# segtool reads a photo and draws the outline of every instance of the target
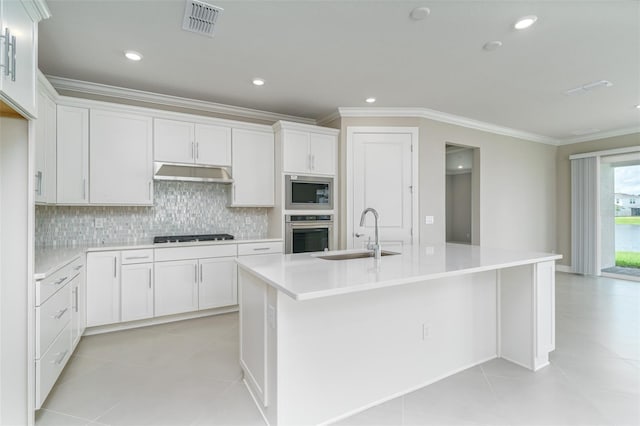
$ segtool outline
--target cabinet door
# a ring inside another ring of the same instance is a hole
[[[87,204],[89,199],[88,186],[89,140],[89,109],[58,105],[57,110],[57,203],[62,204]]]
[[[194,124],[187,122],[159,119],[154,119],[154,160],[164,162],[193,163],[195,154],[194,133]]]
[[[45,192],[43,186],[44,176],[46,172],[45,168],[46,144],[46,117],[45,106],[47,97],[41,93],[38,96],[38,118],[35,122],[35,153],[34,157],[35,167],[35,178],[34,182],[35,200],[36,203],[41,203],[45,202]]]
[[[144,263],[142,264],[131,264],[122,266],[121,277],[121,315],[122,321],[128,321],[149,318],[153,317],[153,297],[154,293],[153,286],[153,263]]]
[[[274,205],[274,188],[275,182],[274,159],[274,140],[273,133],[239,129],[232,129],[232,173],[234,181],[232,188],[232,201],[231,206],[264,206],[268,207]]]
[[[209,259],[199,259],[200,274],[199,291],[199,309],[205,309],[233,305],[237,304],[237,272],[235,258],[209,258]]]
[[[155,274],[155,316],[174,314],[198,310],[198,279],[199,273],[197,260],[185,260],[181,261],[158,262],[154,264]]]
[[[90,204],[119,204],[148,205],[152,204],[152,118],[134,114],[107,111],[92,109],[90,115]]]
[[[5,29],[9,30],[11,36],[15,36],[16,46],[10,51],[9,64],[6,64],[4,42],[4,38],[2,42],[3,46],[0,50],[2,54],[0,61],[3,65],[9,65],[9,76],[3,67],[0,76],[0,90],[13,105],[30,117],[37,117],[36,109],[37,91],[36,68],[37,60],[36,55],[37,25],[31,18],[21,1],[11,0],[5,0],[0,3],[1,33],[5,36]]]
[[[283,168],[286,173],[309,173],[310,170],[311,160],[309,153],[309,133],[289,130],[283,130]]]
[[[315,174],[335,175],[335,170],[336,157],[337,155],[336,150],[337,140],[335,136],[322,134],[310,133],[310,140],[311,172]]]
[[[40,181],[40,187],[43,194],[42,201],[46,203],[56,203],[57,199],[56,179],[57,171],[56,133],[57,119],[57,110],[55,102],[47,96],[44,97],[44,105],[41,109],[44,114],[45,139],[44,150],[44,172]]]
[[[87,254],[87,281],[86,286],[87,326],[91,327],[96,326],[120,322],[120,252],[92,252]]]
[[[231,166],[231,128],[211,125],[195,124],[196,163],[210,165],[227,166]]]

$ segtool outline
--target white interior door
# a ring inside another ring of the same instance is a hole
[[[412,243],[412,189],[413,182],[412,163],[412,132],[406,133],[355,133],[353,139],[353,153],[352,157],[353,177],[351,192],[353,199],[351,217],[353,233],[348,239],[352,248],[365,247],[369,238],[373,241],[375,237],[374,216],[368,213],[364,227],[360,227],[360,218],[364,208],[371,207],[379,212],[379,228],[381,245],[384,249],[401,250],[403,245]]]

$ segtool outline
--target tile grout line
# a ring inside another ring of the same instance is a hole
[[[61,415],[88,422],[93,422],[92,420],[82,417],[81,417],[66,413],[51,409],[47,408],[42,408],[42,410],[54,413],[54,414]]]

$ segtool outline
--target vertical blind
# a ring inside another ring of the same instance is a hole
[[[572,228],[571,233],[572,255],[572,267],[574,272],[584,274],[599,275],[597,254],[598,244],[598,165],[599,157],[571,159],[571,202]]]

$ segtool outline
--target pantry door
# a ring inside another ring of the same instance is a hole
[[[348,213],[347,236],[347,247],[352,248],[365,248],[369,239],[375,240],[375,222],[372,213],[367,214],[364,226],[360,227],[360,220],[363,210],[369,207],[376,209],[379,214],[379,228],[381,245],[384,249],[401,250],[403,246],[412,243],[415,235],[417,240],[417,192],[417,150],[418,128],[394,128],[348,128],[348,137],[351,153],[348,167],[347,198]]]

